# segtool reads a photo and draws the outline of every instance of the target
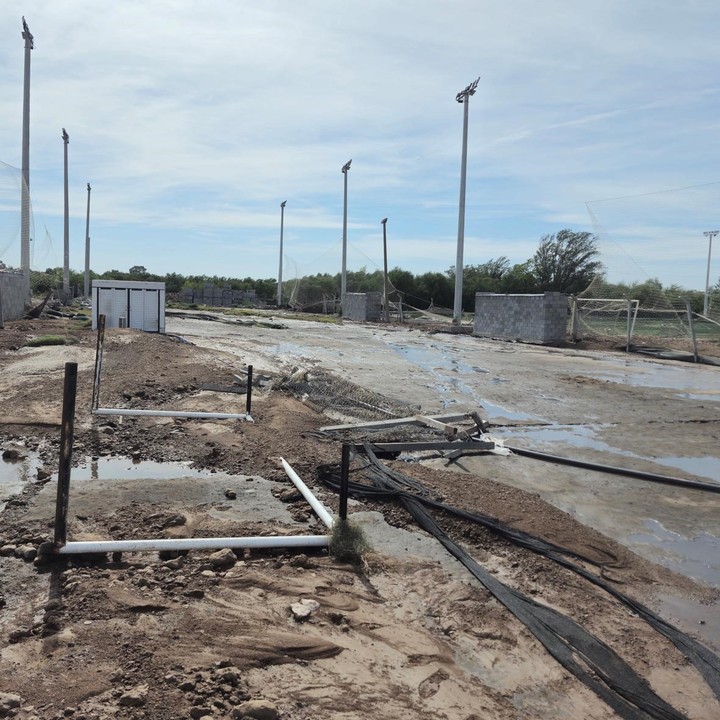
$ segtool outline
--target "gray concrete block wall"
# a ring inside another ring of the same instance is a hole
[[[381,293],[377,292],[371,292],[367,293],[345,293],[342,300],[343,318],[354,321],[365,322],[380,321],[382,312]]]
[[[3,319],[7,321],[19,319],[24,316],[26,310],[26,306],[30,301],[30,296],[28,286],[22,273],[8,272],[4,272],[0,271],[0,288]]]
[[[547,292],[543,294],[531,295],[503,295],[488,293],[476,293],[474,334],[478,336],[491,337],[544,344],[564,342],[566,336],[567,318],[567,300],[564,294],[557,292]]]

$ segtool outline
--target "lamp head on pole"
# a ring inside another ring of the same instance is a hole
[[[62,128],[62,138],[65,143],[68,143],[69,141],[69,136],[66,131],[65,128]]]
[[[456,101],[461,104],[465,102],[466,99],[475,94],[476,89],[480,79],[480,75],[475,81],[470,84],[463,90],[456,95]]]
[[[89,193],[91,191],[91,187],[89,181],[87,184],[87,189]]]
[[[711,238],[719,234],[719,231],[715,230],[713,231],[706,231],[703,233],[706,237],[710,237]]]
[[[342,168],[341,170],[343,174],[347,173],[349,170],[351,165],[352,159],[350,159]]]
[[[284,209],[286,205],[286,202],[288,201],[283,201],[282,203],[281,201],[280,207]]]
[[[388,218],[384,218],[381,222],[382,225],[386,225]]]
[[[22,18],[22,23],[23,29],[22,36],[26,41],[27,47],[34,50],[34,40],[33,36],[30,31],[24,16]]]

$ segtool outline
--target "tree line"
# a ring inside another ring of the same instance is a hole
[[[586,289],[595,278],[603,276],[604,268],[600,258],[597,237],[590,233],[564,229],[555,234],[542,236],[535,254],[523,263],[512,264],[506,256],[499,256],[481,264],[464,266],[462,302],[464,310],[474,310],[476,292],[525,294],[553,291],[576,295]],[[199,289],[208,284],[240,290],[254,290],[260,300],[274,305],[277,297],[277,279],[238,278],[214,275],[183,275],[178,273],[156,274],[148,272],[144,266],[135,265],[126,272],[114,269],[98,274],[91,271],[90,278],[165,282],[168,295],[177,295],[184,288]],[[387,273],[392,289],[401,294],[408,304],[424,309],[431,306],[451,309],[454,303],[455,269],[416,274],[396,266]],[[285,280],[283,288],[283,299],[295,306],[309,308],[339,297],[341,274],[320,273],[298,279]],[[603,281],[603,290],[611,297],[627,297],[640,300],[642,306],[654,305],[659,294],[663,293],[671,298],[688,298],[696,312],[702,311],[703,293],[684,289],[676,285],[664,288],[658,279],[651,279],[642,283],[628,284],[611,284]],[[369,272],[364,268],[347,272],[347,288],[349,292],[383,291],[383,274],[381,270]],[[32,272],[31,285],[34,292],[41,293],[62,287],[62,268],[49,268],[44,272]],[[84,273],[70,271],[70,285],[83,289]],[[713,291],[714,305],[720,304],[720,281]]]

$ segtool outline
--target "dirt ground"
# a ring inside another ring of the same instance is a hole
[[[360,566],[338,562],[324,550],[194,551],[180,557],[149,552],[42,565],[32,563],[38,544],[52,539],[64,362],[79,363],[73,475],[68,523],[71,540],[324,534],[324,526],[294,493],[278,458],[284,457],[333,513],[338,498],[317,480],[319,466],[339,463],[342,434],[319,433],[321,426],[361,420],[368,409],[431,413],[480,411],[496,436],[519,445],[708,482],[718,482],[720,374],[715,367],[694,368],[617,356],[608,349],[542,348],[392,327],[323,324],[275,317],[273,325],[168,317],[168,336],[113,329],[106,332],[100,406],[245,413],[245,394],[202,389],[203,384],[230,386],[249,362],[260,381],[253,394],[252,422],[94,416],[90,413],[97,335],[76,321],[46,319],[8,323],[0,333],[0,446],[9,457],[0,464],[0,717],[53,719],[278,717],[284,720],[403,718],[462,720],[526,718],[613,718],[619,715],[550,656],[527,628],[427,535],[395,501],[350,501],[351,518],[363,527],[374,550]],[[720,651],[720,581],[716,581],[720,495],[652,485],[522,458],[485,455],[451,463],[430,455],[387,463],[421,482],[446,503],[485,514],[586,557],[585,568],[603,576],[622,592],[654,609],[715,652]],[[523,594],[576,620],[619,654],[682,717],[712,720],[720,715],[720,704],[703,677],[676,647],[615,598],[568,569],[483,529],[439,513],[440,527],[497,578]],[[357,404],[342,405],[331,392],[312,394],[329,371]],[[70,345],[30,348],[28,339],[49,334],[70,338]],[[646,538],[654,521],[673,536],[671,549]],[[304,619],[291,607],[302,600],[315,601]],[[394,430],[372,434],[373,441],[397,439]],[[363,460],[355,459],[353,479],[363,478]],[[347,434],[357,443],[368,433]]]

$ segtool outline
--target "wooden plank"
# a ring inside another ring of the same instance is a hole
[[[200,390],[227,393],[245,394],[247,391],[247,386],[245,385],[226,386],[210,383],[205,383],[200,386]]]
[[[360,429],[386,428],[403,425],[420,425],[425,424],[415,416],[411,416],[402,418],[338,425],[321,427],[319,431],[325,431],[329,432],[336,431]],[[455,422],[467,419],[469,414],[464,413],[462,414],[445,414],[426,416],[420,416],[442,422]]]

